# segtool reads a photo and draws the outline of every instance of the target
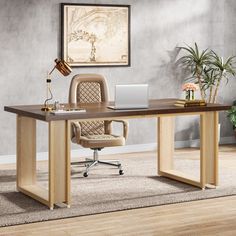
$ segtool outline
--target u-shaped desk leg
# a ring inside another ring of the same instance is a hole
[[[36,120],[29,117],[17,116],[17,190],[46,205],[51,209],[53,209],[55,203],[65,203],[69,208],[71,203],[70,194],[70,121],[65,120],[59,121],[53,121],[49,122],[49,186],[48,190],[37,184],[36,177]]]
[[[174,169],[173,165],[174,145],[174,122],[175,116],[172,115],[168,116],[166,115],[158,117],[158,175],[167,177],[205,189],[206,185],[211,185],[218,186],[218,112],[213,112],[205,112],[193,113],[189,114],[187,113],[178,115],[200,115],[200,180],[189,175],[183,173]]]

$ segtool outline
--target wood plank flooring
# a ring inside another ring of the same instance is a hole
[[[183,235],[224,235],[236,235],[236,195],[230,197],[226,197],[176,204],[145,208],[109,213],[51,221],[15,226],[0,228],[0,235],[13,236],[45,236],[49,235],[62,236],[114,236],[118,235],[127,236],[137,236],[142,235],[146,236],[163,235],[172,235],[176,236]],[[228,160],[227,165],[236,170],[236,145],[232,146],[224,146],[220,148],[220,158]],[[193,150],[189,149],[179,150],[178,154],[186,155],[188,158]],[[9,168],[5,166],[0,166],[0,169]]]

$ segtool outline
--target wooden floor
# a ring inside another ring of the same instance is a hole
[[[164,235],[195,235],[236,235],[236,196],[231,197],[226,197],[176,204],[153,207],[117,212],[65,219],[24,225],[0,228],[0,235],[29,236],[45,236],[49,235],[62,236],[98,236],[102,235],[106,236],[127,235],[135,236]],[[225,146],[220,149],[222,158],[227,158],[231,157],[230,165],[236,170],[236,146]],[[183,150],[183,155],[189,155],[190,151]]]

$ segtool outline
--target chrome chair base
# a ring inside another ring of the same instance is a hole
[[[88,177],[89,170],[96,166],[100,164],[103,165],[115,166],[116,167],[119,169],[119,174],[122,175],[124,174],[121,163],[117,160],[99,160],[98,157],[98,151],[102,150],[100,149],[92,149],[94,150],[93,155],[93,159],[89,158],[86,158],[85,161],[77,162],[70,163],[73,165],[84,164],[85,164],[86,168],[86,169],[83,174],[84,177]]]

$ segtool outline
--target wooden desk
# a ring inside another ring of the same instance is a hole
[[[183,108],[174,106],[176,99],[162,99],[160,100],[151,100],[150,105],[148,109],[123,110],[112,110],[107,108],[107,104],[102,103],[86,106],[82,104],[79,106],[86,109],[85,113],[74,114],[56,115],[41,111],[41,105],[13,106],[5,106],[3,110],[17,114],[17,187],[19,191],[39,201],[52,209],[56,203],[65,203],[69,207],[71,203],[70,178],[70,129],[72,120],[99,120],[141,118],[157,117],[158,121],[158,128],[157,132],[158,138],[158,174],[164,176],[196,186],[204,189],[207,184],[218,185],[218,112],[224,110],[228,110],[230,106],[215,104],[209,104],[205,107],[195,107]],[[174,117],[185,115],[200,115],[200,164],[200,180],[195,179],[173,169],[174,135]],[[48,190],[38,186],[36,180],[36,120],[48,121],[49,131],[49,183]],[[74,108],[78,106],[68,104],[65,106]]]

